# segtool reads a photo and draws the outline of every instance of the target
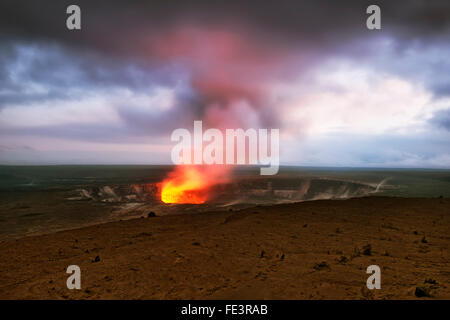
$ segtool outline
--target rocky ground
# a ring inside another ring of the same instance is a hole
[[[0,242],[0,299],[450,299],[450,199],[426,199],[369,197],[348,200],[326,200],[270,206],[262,206],[236,211],[152,217],[116,222],[50,234]],[[366,268],[370,265],[378,265],[381,269],[381,290],[368,290]],[[81,269],[81,290],[68,290],[66,267],[77,264]]]

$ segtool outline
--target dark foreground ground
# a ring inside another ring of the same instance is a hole
[[[450,299],[450,199],[428,199],[369,197],[349,200],[325,200],[282,205],[257,207],[240,211],[196,214],[146,218],[116,222],[46,235],[0,242],[0,299],[7,299],[420,299]],[[366,268],[373,263],[381,267],[381,289],[369,291],[366,287]],[[74,264],[80,266],[82,290],[68,290],[66,286],[66,267]]]

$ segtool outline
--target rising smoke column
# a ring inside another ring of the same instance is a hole
[[[238,33],[226,29],[214,30],[203,29],[192,27],[181,27],[170,31],[159,38],[152,46],[152,52],[164,60],[181,61],[187,65],[191,73],[192,87],[197,97],[192,107],[198,120],[202,120],[206,127],[220,129],[224,133],[226,129],[247,128],[266,128],[277,124],[277,118],[273,108],[266,103],[269,79],[279,66],[279,53],[270,51]],[[182,165],[176,168],[161,184],[161,200],[166,203],[204,203],[210,195],[209,189],[212,185],[228,180],[230,169],[225,165],[210,165],[205,167],[189,166]]]

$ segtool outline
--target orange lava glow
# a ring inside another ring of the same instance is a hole
[[[161,201],[165,203],[190,204],[202,204],[208,199],[208,189],[212,184],[211,177],[208,176],[207,173],[194,166],[178,166],[174,171],[170,173],[168,178],[161,183]]]

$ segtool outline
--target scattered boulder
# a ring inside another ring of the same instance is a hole
[[[284,260],[285,256],[286,255],[282,252],[279,252],[276,254],[276,258],[279,258],[280,260]]]
[[[136,237],[151,237],[152,235],[152,233],[150,232],[141,232],[143,233],[139,233]]]
[[[156,216],[155,212],[151,211],[147,214],[147,218],[156,217]]]
[[[323,270],[330,270],[330,267],[327,262],[323,261],[322,262],[315,264],[313,268],[316,270],[320,271]]]
[[[423,238],[421,240],[422,243],[428,243],[428,242],[425,236],[423,236]]]
[[[427,279],[423,282],[426,284],[428,284],[437,285],[437,281],[433,279],[429,278],[430,279]]]
[[[439,285],[437,281],[433,279],[429,278],[424,281],[424,283],[431,291],[431,289],[435,290],[439,288]]]
[[[260,258],[264,258],[265,252],[263,249],[260,254]]]
[[[97,255],[94,260],[91,261],[94,263],[99,262],[100,261],[100,257]]]
[[[415,296],[420,298],[423,297],[431,297],[430,289],[426,287],[422,286],[423,287],[416,287],[415,292],[414,291]]]
[[[362,249],[362,254],[365,255],[370,256],[372,254],[371,251],[372,249],[370,244],[365,245]]]

